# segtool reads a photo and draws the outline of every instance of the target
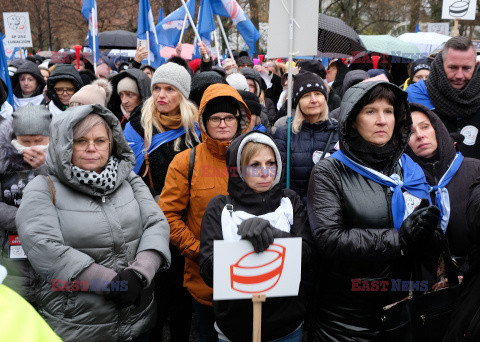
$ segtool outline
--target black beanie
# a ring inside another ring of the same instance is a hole
[[[318,75],[323,79],[327,78],[326,77],[326,72],[325,68],[321,62],[317,60],[305,60],[298,63],[297,64],[299,71],[309,71]]]
[[[239,90],[241,91],[238,91],[242,98],[245,103],[250,110],[251,114],[259,116],[261,115],[262,107],[258,98],[255,94],[250,92],[251,91],[245,91]]]
[[[237,63],[238,66],[245,65],[247,65],[253,68],[254,64],[252,60],[249,56],[241,56],[243,57],[239,57]]]
[[[425,69],[426,70],[430,70],[430,66],[428,63],[427,59],[420,59],[413,61],[410,70],[410,78],[411,80],[414,76],[417,71]]]
[[[239,109],[237,100],[235,98],[228,96],[221,96],[212,99],[208,102],[203,111],[202,116],[203,123],[205,127],[208,119],[211,115],[222,112],[226,113],[230,113],[238,117],[238,109]]]
[[[323,80],[318,75],[308,71],[302,71],[296,75],[294,80],[292,93],[293,97],[293,103],[294,107],[296,107],[300,98],[305,94],[314,91],[320,91],[324,96],[327,102],[328,100],[328,96],[326,87]]]

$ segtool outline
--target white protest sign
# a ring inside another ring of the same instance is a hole
[[[268,297],[298,296],[301,273],[301,250],[302,242],[301,238],[281,238],[274,241],[264,253],[255,253],[251,243],[245,240],[235,241],[228,241],[218,240],[214,241],[214,265],[213,300],[244,299],[251,299],[253,294],[264,294]]]
[[[428,23],[428,27],[427,31],[445,35],[449,35],[449,23],[447,22],[442,22],[438,23]]]
[[[471,20],[475,20],[476,8],[476,0],[443,0],[442,13],[442,19],[452,19]]]
[[[10,47],[33,47],[32,42],[29,17],[29,12],[3,12],[3,18],[5,30],[5,43]]]
[[[295,0],[294,3],[293,45],[293,53],[305,56],[316,56],[318,43],[318,16],[319,0]],[[288,57],[289,52],[289,27],[290,15],[288,12],[290,0],[270,0],[269,15],[269,23],[267,47],[267,54],[268,58]]]

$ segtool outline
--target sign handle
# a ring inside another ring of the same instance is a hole
[[[255,342],[261,342],[261,328],[262,306],[262,302],[265,302],[266,298],[266,294],[254,294],[253,296],[252,294],[253,310],[253,332],[252,341]]]
[[[457,18],[455,19],[454,20],[454,37],[458,36],[459,34],[459,20],[461,19]]]

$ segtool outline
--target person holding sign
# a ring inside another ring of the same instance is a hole
[[[229,174],[228,185],[228,195],[219,195],[210,200],[202,220],[200,248],[200,272],[206,284],[213,287],[213,250],[214,240],[236,241],[243,239],[250,241],[256,254],[265,251],[273,242],[275,238],[302,237],[302,265],[308,264],[311,253],[310,243],[311,239],[306,211],[299,196],[292,190],[282,188],[283,170],[279,149],[271,137],[261,132],[253,131],[236,138],[228,148],[226,160]],[[268,298],[262,307],[262,341],[302,341],[302,325],[306,311],[305,294],[301,286],[298,297]],[[252,339],[252,300],[227,300],[213,302],[216,325],[215,325],[220,341],[247,341]]]
[[[418,260],[420,252],[437,241],[434,233],[438,223],[440,212],[437,207],[428,204],[429,188],[422,170],[412,159],[403,153],[408,143],[412,128],[412,122],[406,94],[398,87],[385,81],[358,83],[347,90],[342,100],[339,129],[340,149],[329,158],[319,161],[312,172],[308,189],[307,206],[312,233],[322,260],[322,276],[316,287],[317,301],[314,305],[313,324],[314,341],[378,341],[381,311],[383,307],[407,296],[409,291],[390,291],[388,284],[394,279],[410,280],[410,272],[407,268],[407,261]],[[381,282],[385,285],[383,290],[378,287]]]

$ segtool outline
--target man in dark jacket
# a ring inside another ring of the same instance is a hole
[[[74,93],[75,93],[84,85],[80,75],[73,65],[69,64],[58,64],[47,81],[47,97],[51,100],[48,105],[48,107],[53,116],[55,116],[61,113],[68,108],[70,99]]]
[[[480,140],[478,134],[480,127],[480,84],[479,67],[476,58],[476,51],[470,39],[458,35],[446,42],[442,52],[438,53],[431,66],[431,72],[425,84],[431,101],[435,108],[435,112],[440,118],[450,132],[461,133],[464,137],[463,142],[458,143],[457,147],[465,156],[480,159]]]
[[[120,121],[123,129],[132,116],[138,111],[140,115],[143,102],[151,96],[151,80],[148,75],[139,69],[128,69],[121,73],[116,74],[111,80],[112,86],[112,94],[107,107]]]

